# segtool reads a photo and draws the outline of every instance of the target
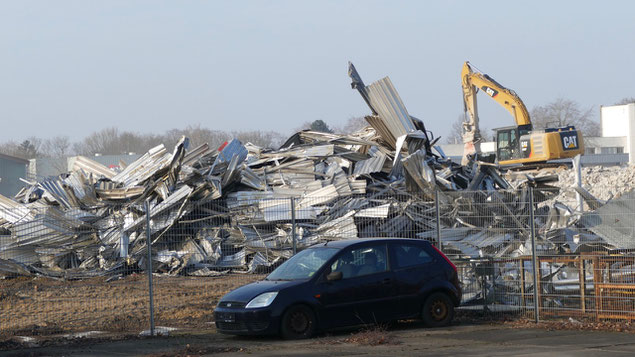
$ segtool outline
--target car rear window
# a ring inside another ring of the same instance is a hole
[[[430,254],[428,254],[423,246],[412,244],[394,244],[393,247],[395,255],[396,260],[395,264],[395,268],[405,268],[425,264],[431,262],[432,258]]]

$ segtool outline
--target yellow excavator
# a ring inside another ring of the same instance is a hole
[[[573,157],[584,152],[584,147],[582,133],[573,126],[534,130],[530,118],[529,113],[523,102],[514,91],[505,87],[486,74],[482,73],[471,66],[469,62],[465,62],[461,73],[464,102],[467,119],[464,123],[463,138],[465,146],[464,161],[468,154],[480,154],[479,122],[477,108],[476,96],[479,89],[489,96],[511,113],[517,125],[495,129],[496,135],[496,156],[500,166],[516,164],[539,164],[549,161]]]

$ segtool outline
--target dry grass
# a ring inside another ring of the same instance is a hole
[[[391,333],[386,325],[372,325],[372,326],[364,328],[349,335],[348,337],[336,339],[335,341],[329,339],[328,343],[342,343],[368,346],[389,345],[396,345],[400,343],[392,332]]]

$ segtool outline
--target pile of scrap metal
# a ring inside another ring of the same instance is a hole
[[[162,274],[217,275],[228,271],[261,272],[271,268],[290,256],[294,240],[299,249],[317,242],[347,238],[388,236],[436,239],[431,232],[436,231],[435,198],[451,209],[443,212],[444,227],[475,226],[471,214],[490,217],[491,225],[502,225],[506,221],[498,219],[498,213],[527,211],[526,200],[510,194],[490,194],[510,187],[491,164],[476,162],[463,166],[454,163],[439,150],[433,152],[435,142],[421,121],[410,116],[389,79],[385,78],[366,87],[351,64],[350,73],[354,85],[374,113],[366,118],[370,126],[348,136],[302,130],[277,149],[267,149],[234,140],[216,149],[202,145],[189,150],[189,139],[183,138],[170,154],[162,144],[156,147],[117,173],[87,158],[76,159],[70,173],[28,184],[14,199],[0,197],[0,275],[40,275],[70,279],[97,276],[116,276],[146,269],[148,232],[153,254],[153,270]],[[487,192],[501,202],[500,206],[465,209],[472,197],[456,194],[474,190]]]
[[[581,187],[573,187],[581,196],[589,210],[571,209],[582,202],[560,202],[555,195],[548,197],[534,206],[536,253],[540,263],[538,273],[545,306],[568,309],[578,309],[579,300],[570,298],[583,295],[582,288],[593,294],[595,280],[606,283],[635,284],[635,236],[632,218],[635,214],[635,190],[607,202],[599,200]],[[469,199],[462,205],[457,205],[455,210],[465,212],[454,216],[445,213],[454,223],[454,227],[446,227],[440,231],[445,252],[456,257],[455,261],[460,267],[461,280],[467,288],[464,295],[464,304],[500,304],[521,306],[521,291],[531,294],[533,290],[531,258],[532,254],[529,206],[524,206],[523,193],[517,195],[518,204],[496,205],[493,198],[508,192],[473,192],[482,199]],[[605,269],[591,266],[592,257],[607,257],[610,262]],[[498,211],[497,216],[484,218],[479,207],[486,196],[490,213]],[[553,177],[543,177],[527,181],[553,181]],[[580,257],[588,262],[586,268],[577,261]],[[423,238],[428,237],[430,232],[417,234]],[[468,220],[475,217],[479,219],[479,224]],[[584,271],[584,278],[579,277]],[[499,205],[498,210],[492,208]],[[580,281],[586,282],[583,286]]]

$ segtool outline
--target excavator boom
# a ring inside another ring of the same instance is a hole
[[[471,98],[476,96],[478,88],[488,95],[511,113],[515,120],[517,126],[526,126],[531,124],[529,113],[523,102],[514,91],[503,86],[487,75],[473,69],[469,62],[465,62],[462,71],[462,83],[466,107],[469,112],[476,111],[476,107],[470,109],[470,102]],[[530,126],[528,129],[531,130]]]

